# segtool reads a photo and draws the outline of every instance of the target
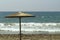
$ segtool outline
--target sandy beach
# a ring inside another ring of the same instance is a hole
[[[20,39],[25,40],[60,40],[60,35],[46,35],[40,34],[38,35],[24,35],[20,36],[23,38]],[[17,34],[0,34],[0,40],[19,40],[19,35]]]

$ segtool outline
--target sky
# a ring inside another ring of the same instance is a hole
[[[0,0],[0,11],[60,11],[60,0]]]

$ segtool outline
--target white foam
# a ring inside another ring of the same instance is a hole
[[[20,30],[25,31],[50,31],[48,32],[53,31],[51,32],[58,30],[56,31],[60,31],[60,23],[21,23],[22,29]],[[0,23],[0,30],[4,30],[15,31],[19,31],[19,23]]]
[[[0,23],[0,26],[4,26],[4,23]]]
[[[30,27],[35,26],[33,27],[42,26],[60,26],[60,23],[21,23],[21,26],[28,26]],[[19,26],[19,23],[0,23],[0,26]]]
[[[22,26],[31,26],[32,28],[32,26],[36,27],[39,26],[43,27],[44,26],[55,26],[60,25],[60,23],[21,23]]]

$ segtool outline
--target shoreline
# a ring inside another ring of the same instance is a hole
[[[53,35],[45,34],[38,34],[26,35],[22,34],[24,35],[21,35],[21,39],[24,40],[51,40],[49,39],[56,40],[60,40],[60,34],[51,34]],[[0,34],[0,40],[19,40],[19,36],[20,38],[19,34]]]

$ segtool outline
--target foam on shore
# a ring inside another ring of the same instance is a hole
[[[55,31],[53,30],[57,31],[60,31],[59,28],[60,30],[60,23],[21,23],[22,31],[42,31],[40,30],[44,31],[42,30],[47,31]],[[15,31],[19,31],[19,23],[0,23],[0,30],[4,30]]]
[[[50,26],[60,26],[60,23],[21,23],[21,26],[28,26],[30,27],[35,26],[33,27],[40,26],[47,26],[45,27]],[[19,26],[19,23],[0,23],[0,26]]]

